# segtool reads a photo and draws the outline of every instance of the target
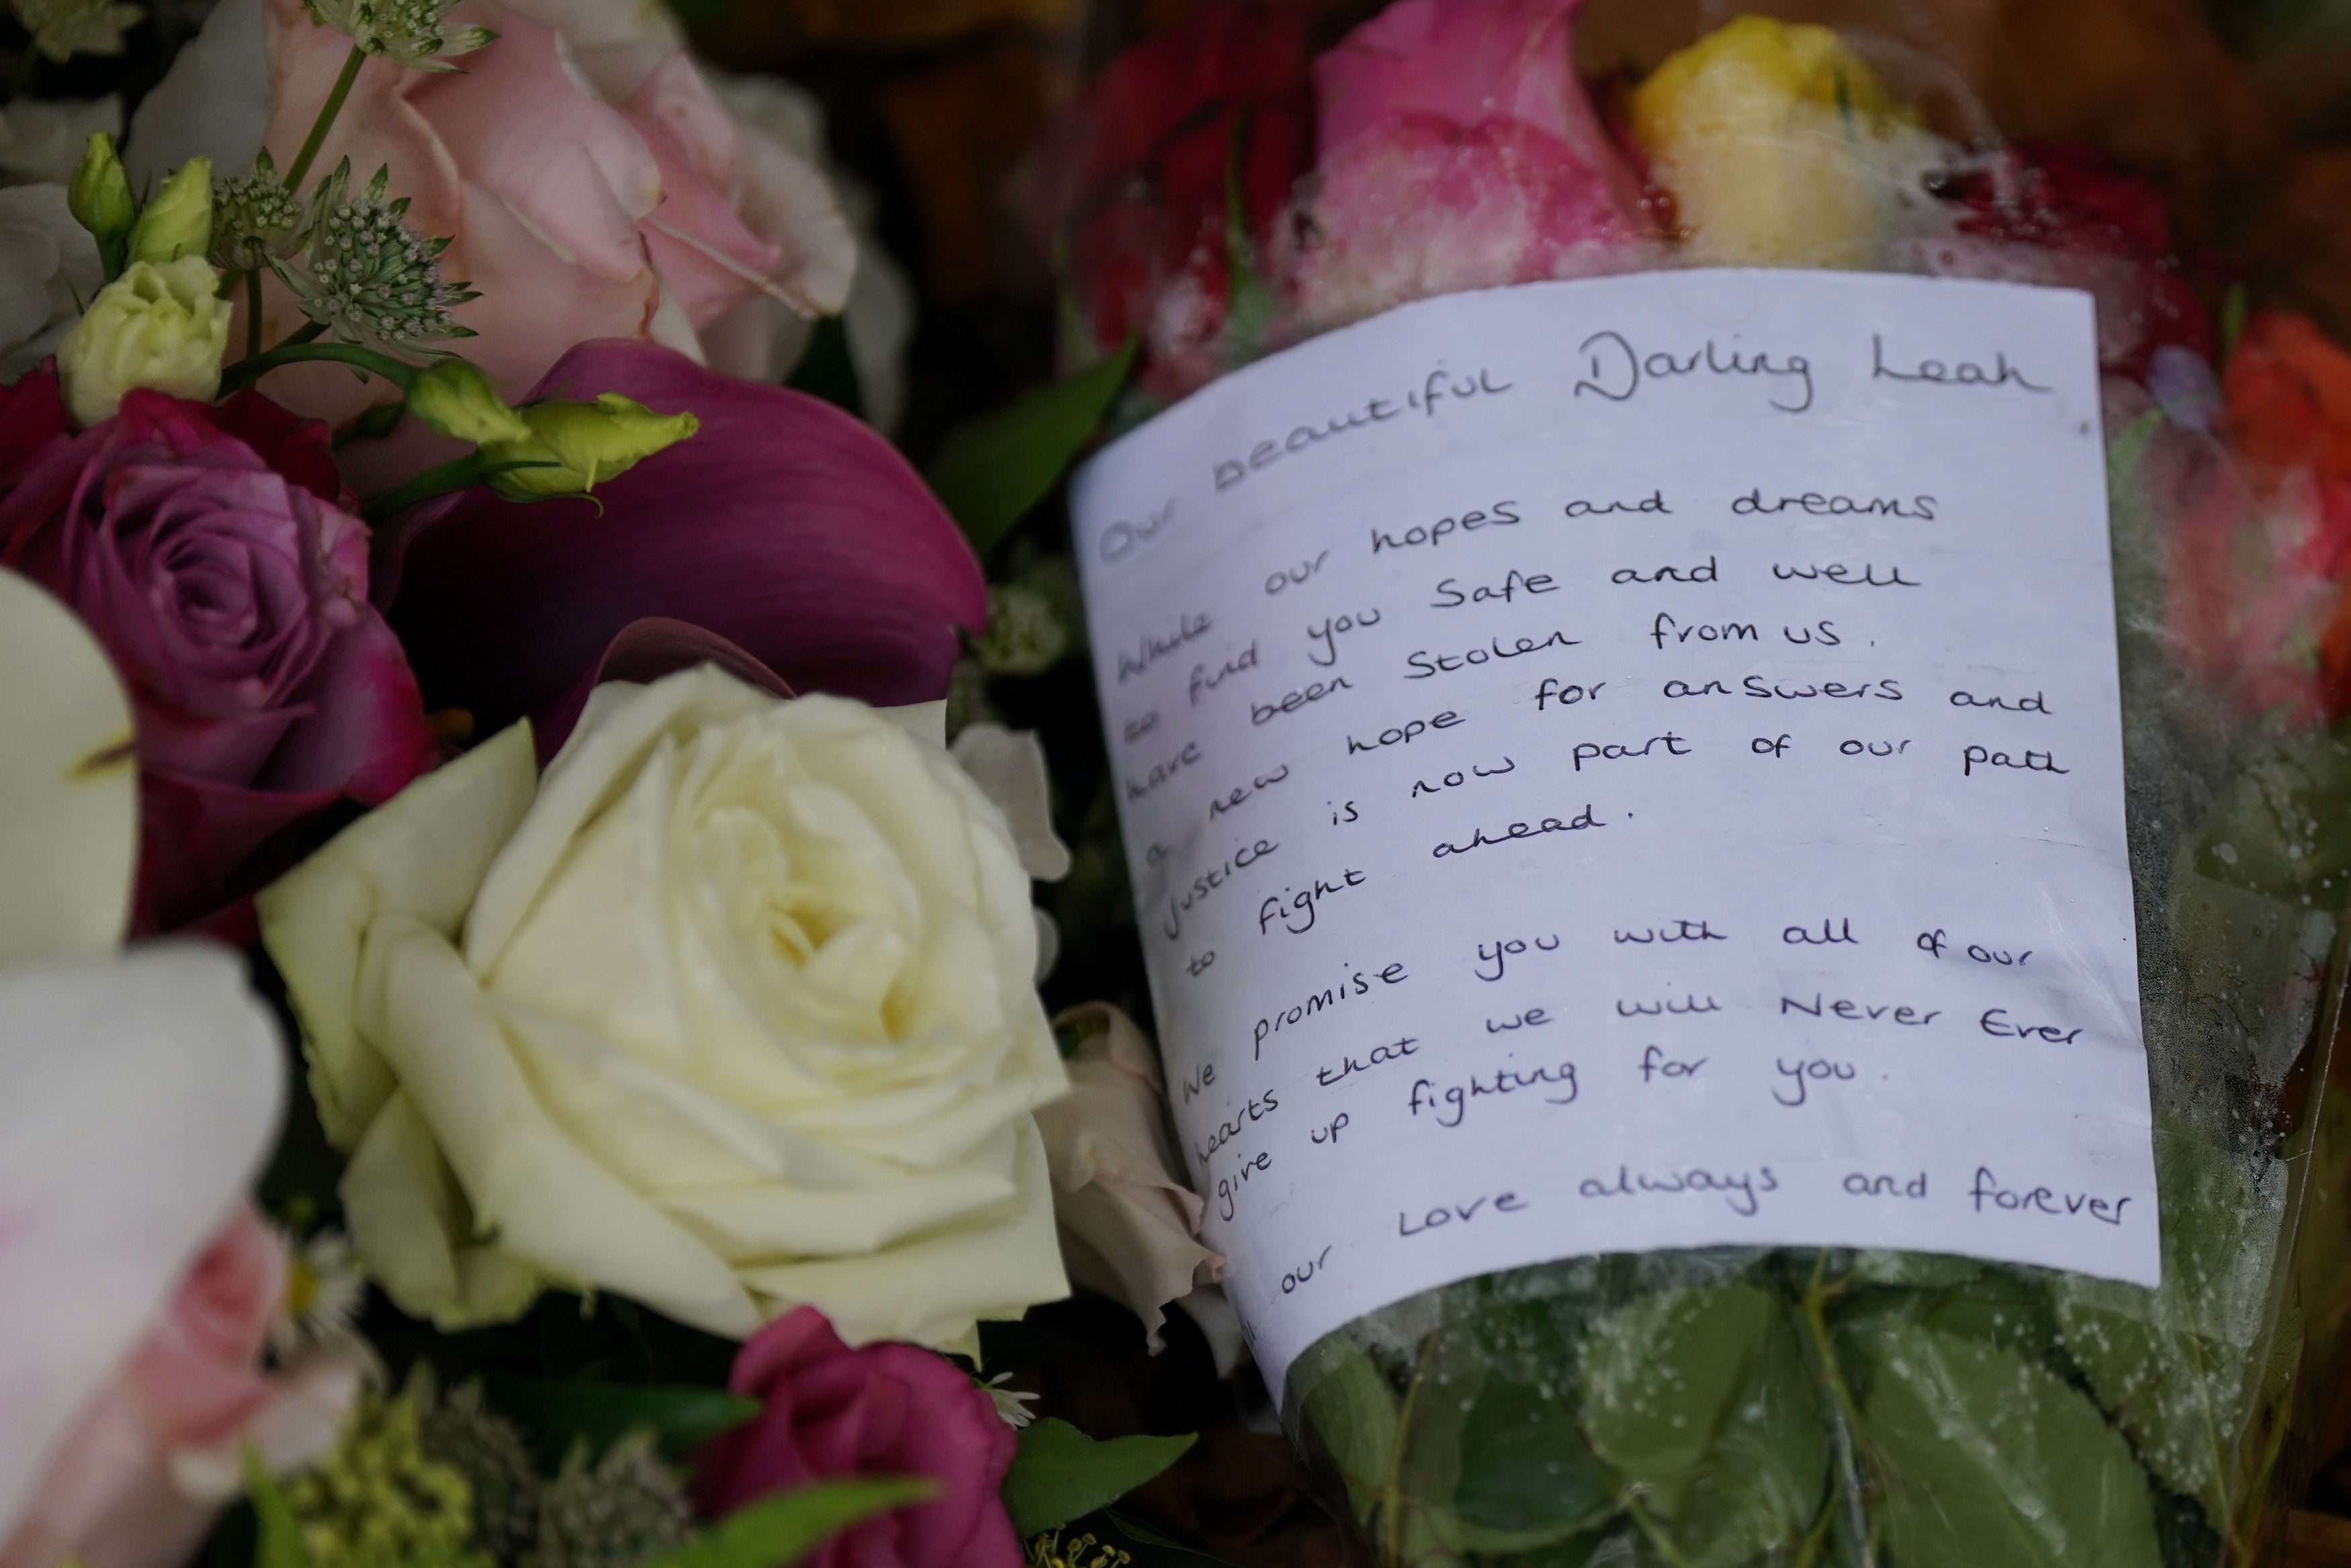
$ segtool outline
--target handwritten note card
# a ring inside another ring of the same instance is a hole
[[[1414,1292],[1488,1271],[1581,1253],[1734,1243],[1876,1246],[1952,1252],[2154,1282],[2158,1231],[2124,814],[2116,654],[2091,302],[2083,294],[1981,282],[1719,270],[1549,284],[1432,299],[1316,339],[1221,379],[1109,448],[1081,473],[1074,502],[1100,691],[1179,1133],[1238,1308],[1270,1380],[1322,1332]]]

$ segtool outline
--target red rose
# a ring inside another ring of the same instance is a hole
[[[1993,168],[1958,179],[1946,192],[1969,210],[1959,224],[1960,234],[1990,244],[2007,266],[1954,251],[1928,258],[1928,269],[2082,288],[2096,297],[2100,359],[2106,370],[2142,379],[2156,350],[2168,344],[2185,348],[2209,362],[2216,357],[2217,340],[2209,311],[2176,264],[2168,198],[2155,183],[2128,171],[2099,151],[2074,146],[2022,146],[2005,151]]]
[[[0,502],[0,562],[42,584],[80,616],[113,659],[133,700],[142,776],[139,927],[171,929],[214,913],[272,869],[246,864],[274,836],[345,798],[371,805],[388,798],[435,760],[436,745],[402,648],[367,598],[369,536],[336,476],[325,426],[297,420],[259,394],[241,394],[217,408],[134,390],[117,416],[75,437],[57,430],[12,462],[14,415],[29,422],[54,395],[54,376],[45,369],[21,382],[0,406],[0,458],[15,485]]]
[[[1145,384],[1169,397],[1201,384],[1222,368],[1214,351],[1226,327],[1229,302],[1228,196],[1238,191],[1254,266],[1269,271],[1270,232],[1311,161],[1313,111],[1308,72],[1310,16],[1302,5],[1210,1],[1182,23],[1130,48],[1100,75],[1061,131],[1051,182],[1055,228],[1067,250],[1065,264],[1085,325],[1104,350],[1138,333],[1146,342]]]
[[[740,1351],[729,1383],[732,1393],[761,1401],[762,1414],[716,1438],[701,1451],[696,1467],[696,1500],[706,1515],[722,1515],[775,1491],[859,1475],[920,1475],[937,1480],[943,1491],[931,1502],[883,1515],[834,1537],[808,1560],[807,1568],[1019,1568],[1023,1555],[998,1492],[1017,1443],[988,1395],[946,1360],[912,1345],[883,1342],[851,1350],[815,1307],[800,1307],[766,1326]]]

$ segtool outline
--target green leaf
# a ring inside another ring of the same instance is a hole
[[[559,1463],[578,1440],[586,1439],[593,1460],[630,1431],[649,1430],[664,1457],[679,1460],[707,1439],[759,1414],[760,1403],[707,1387],[626,1386],[580,1381],[540,1381],[494,1376],[484,1378],[484,1392],[492,1406],[516,1423],[548,1466]]]
[[[1138,350],[1132,338],[1114,352],[1063,379],[1029,390],[1003,410],[964,424],[949,433],[926,476],[945,505],[962,526],[975,551],[984,556],[1050,492],[1097,429],[1129,376]]]
[[[2162,1561],[2147,1480],[2126,1445],[2086,1398],[2035,1361],[2007,1349],[1889,1317],[1850,1334],[1848,1343],[1867,1375],[1860,1431],[1882,1498],[1879,1511],[1891,1561],[1905,1568],[2156,1568]]]
[[[258,1532],[253,1568],[313,1568],[313,1562],[298,1521],[283,1491],[256,1454],[248,1449],[243,1459],[244,1474]]]
[[[1751,1284],[1729,1283],[1664,1292],[1635,1302],[1595,1324],[1583,1351],[1583,1419],[1594,1450],[1622,1474],[1625,1498],[1667,1539],[1684,1568],[1729,1568],[1797,1540],[1819,1515],[1829,1472],[1830,1443],[1793,1314],[1781,1297]]]
[[[787,1568],[841,1531],[881,1513],[925,1501],[938,1494],[937,1483],[922,1477],[862,1477],[821,1483],[767,1497],[733,1513],[676,1548],[647,1560],[640,1568]]]
[[[1289,1378],[1303,1390],[1301,1407],[1304,1427],[1345,1489],[1356,1521],[1367,1526],[1392,1477],[1399,1432],[1396,1397],[1372,1359],[1343,1334],[1333,1334],[1317,1342],[1291,1368]]]
[[[1130,1437],[1098,1442],[1066,1422],[1048,1417],[1020,1430],[1016,1456],[1003,1483],[1002,1494],[1017,1532],[1023,1540],[1110,1504],[1164,1470],[1193,1445],[1196,1437]]]
[[[2282,1170],[2264,1194],[2219,1148],[2194,1135],[2158,1131],[2156,1147],[2162,1220],[2163,1271],[2158,1290],[2065,1274],[2052,1284],[2062,1343],[2147,1468],[2170,1489],[2199,1500],[2215,1529],[2226,1525],[2242,1424],[2251,1412],[2260,1374],[2269,1271],[2281,1214]]]

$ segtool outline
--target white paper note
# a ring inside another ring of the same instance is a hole
[[[2124,809],[2116,650],[2091,302],[2084,294],[1967,280],[1719,270],[1529,286],[1419,302],[1228,375],[1107,449],[1081,472],[1073,500],[1100,693],[1180,1139],[1236,1303],[1270,1383],[1322,1333],[1419,1290],[1489,1271],[1577,1254],[1728,1243],[1897,1247],[2027,1262],[2152,1283],[2160,1265]]]

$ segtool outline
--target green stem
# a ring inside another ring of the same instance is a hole
[[[296,347],[310,343],[321,337],[328,328],[325,323],[311,321],[294,331],[272,348],[272,351]]]
[[[1651,1547],[1672,1568],[1689,1568],[1688,1558],[1679,1551],[1663,1527],[1648,1511],[1638,1498],[1627,1499],[1627,1511],[1647,1540]]]
[[[478,452],[472,452],[426,470],[397,486],[368,499],[362,506],[362,519],[372,525],[425,500],[481,483],[486,476]]]
[[[248,319],[246,335],[246,354],[247,358],[257,357],[262,351],[262,326],[263,293],[259,269],[256,268],[244,274]]]
[[[258,355],[251,356],[226,366],[221,374],[224,391],[248,385],[266,373],[286,364],[310,361],[333,361],[350,365],[362,371],[382,376],[404,391],[413,387],[417,372],[415,368],[374,350],[340,343],[289,343]]]
[[[362,505],[362,521],[378,524],[429,499],[486,483],[498,474],[520,469],[556,466],[553,462],[539,461],[486,462],[478,450],[431,468],[392,489],[368,499]]]
[[[282,181],[286,190],[297,191],[311,167],[329,131],[345,102],[368,55],[355,44],[348,55],[340,72],[291,166]]]
[[[1818,1378],[1832,1396],[1834,1446],[1839,1470],[1839,1486],[1850,1511],[1849,1523],[1862,1568],[1876,1568],[1864,1502],[1865,1492],[1854,1440],[1859,1427],[1858,1407],[1842,1373],[1826,1318],[1827,1304],[1844,1289],[1842,1282],[1833,1286],[1823,1284],[1828,1254],[1820,1253],[1802,1299],[1802,1312],[1818,1363]]]

